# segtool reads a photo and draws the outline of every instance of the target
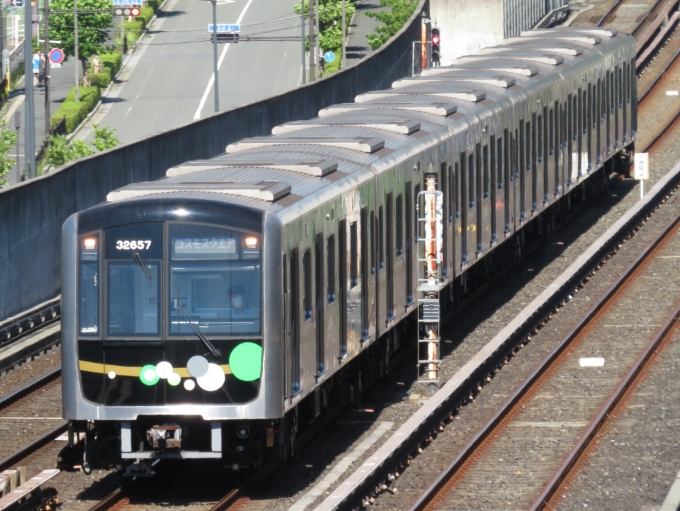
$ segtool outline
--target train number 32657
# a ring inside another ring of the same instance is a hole
[[[148,250],[152,244],[151,240],[118,240],[116,243],[116,249],[121,250]]]

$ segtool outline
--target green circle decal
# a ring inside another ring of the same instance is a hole
[[[155,365],[149,364],[142,367],[140,371],[139,377],[142,383],[148,386],[152,386],[156,384],[160,379],[156,372]]]
[[[172,386],[176,386],[180,384],[181,380],[181,378],[179,374],[175,372],[173,372],[168,376],[167,380],[168,384]]]
[[[261,375],[262,357],[262,347],[252,342],[243,342],[233,349],[229,357],[229,365],[234,376],[240,380],[245,381],[253,381],[259,379]]]

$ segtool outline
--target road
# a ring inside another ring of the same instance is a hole
[[[213,49],[206,26],[212,22],[212,5],[206,0],[169,0],[156,21],[133,55],[90,123],[79,133],[78,138],[92,140],[91,124],[105,125],[116,130],[116,135],[122,143],[129,143],[214,114],[213,63]],[[295,88],[301,80],[301,49],[299,41],[252,41],[218,45],[220,111],[253,102]],[[217,6],[217,23],[242,23],[241,34],[276,37],[300,36],[300,19],[292,14],[296,0],[234,0],[229,3]]]

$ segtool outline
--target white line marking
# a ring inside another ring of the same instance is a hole
[[[581,367],[600,367],[604,366],[605,360],[605,359],[600,357],[596,357],[594,358],[580,358],[579,362]]]
[[[318,496],[322,495],[331,485],[341,477],[344,472],[389,430],[393,427],[393,422],[384,422],[379,424],[377,428],[350,453],[345,456],[330,472],[309,491],[298,500],[288,511],[303,511],[316,500]]]
[[[124,118],[126,118],[128,114],[129,114],[132,109],[132,107],[129,107],[124,116]]]
[[[200,119],[201,111],[204,106],[208,96],[214,84],[215,77],[215,73],[213,72],[209,80],[196,112],[194,116],[194,120]],[[218,72],[229,48],[232,43],[226,43],[224,48],[218,61],[217,68]],[[236,24],[240,24],[247,10],[251,4],[253,0],[248,0],[248,1],[236,22]]]
[[[679,95],[679,91],[675,90],[668,90],[667,92],[666,90],[666,95],[671,96],[677,96]]]

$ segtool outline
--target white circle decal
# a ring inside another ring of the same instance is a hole
[[[168,383],[172,386],[177,386],[181,382],[181,378],[179,374],[175,372],[174,372],[169,375],[167,379]]]
[[[209,363],[205,357],[201,356],[194,356],[189,359],[187,365],[187,369],[190,375],[196,378],[199,378],[204,376],[208,373]]]
[[[115,370],[114,372],[113,370],[108,373],[108,377],[111,379],[114,379],[116,376]]]
[[[163,361],[156,365],[156,373],[159,378],[163,379],[167,379],[173,372],[173,367],[169,362]]]
[[[218,365],[211,363],[210,362],[207,373],[202,377],[196,379],[198,384],[204,391],[214,391],[220,388],[225,383],[225,374],[222,368]]]
[[[188,379],[184,381],[184,388],[189,391],[191,391],[195,388],[195,384],[194,380]]]

